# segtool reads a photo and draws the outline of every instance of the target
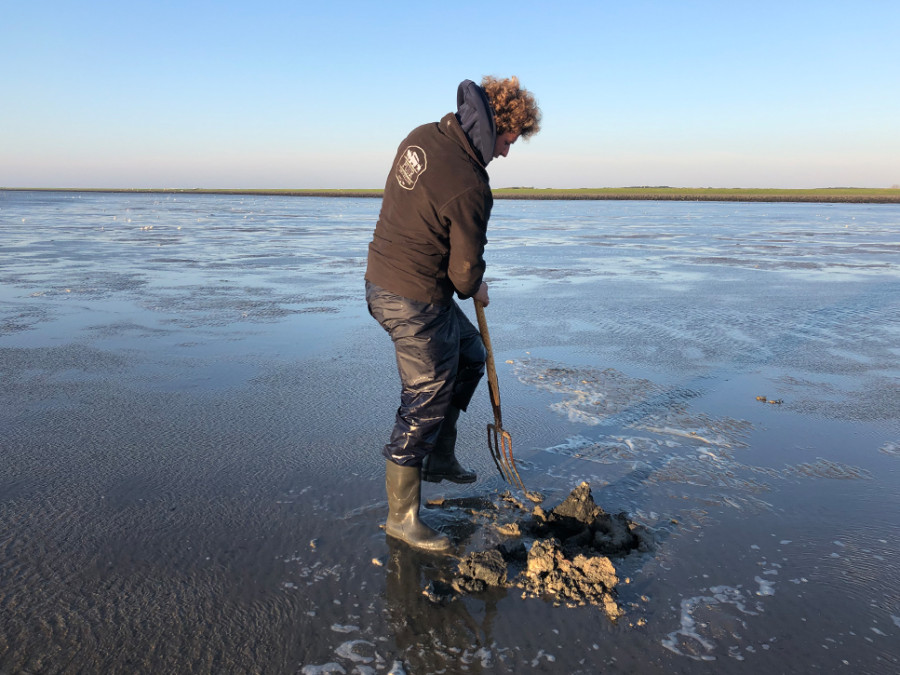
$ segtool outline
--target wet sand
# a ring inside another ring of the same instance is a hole
[[[553,507],[586,480],[599,508],[631,518],[653,535],[653,549],[611,559],[616,575],[617,620],[592,603],[578,607],[504,586],[451,595],[438,593],[466,555],[497,543],[496,519],[453,505],[466,498],[496,503],[505,486],[487,454],[484,427],[492,418],[485,390],[461,422],[460,454],[480,475],[474,486],[425,485],[425,519],[450,533],[458,548],[451,557],[430,557],[385,540],[382,444],[390,429],[398,386],[390,343],[364,310],[361,277],[376,201],[143,195],[23,195],[0,200],[0,672],[231,672],[290,673],[569,672],[896,672],[900,665],[900,523],[900,370],[900,279],[897,206],[505,203],[496,205],[488,253],[493,302],[488,309],[505,413],[523,480]]]

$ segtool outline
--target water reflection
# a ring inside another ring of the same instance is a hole
[[[450,581],[457,562],[454,557],[436,556],[420,552],[387,537],[389,552],[386,577],[385,598],[389,622],[398,651],[409,666],[409,673],[442,671],[455,672],[463,667],[471,673],[491,672],[491,666],[496,655],[492,626],[497,615],[497,604],[507,593],[502,589],[491,590],[474,597],[457,597],[451,590]]]

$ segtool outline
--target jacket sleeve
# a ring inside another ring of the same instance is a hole
[[[443,215],[448,225],[450,249],[449,253],[448,276],[460,298],[465,299],[475,294],[481,285],[486,267],[483,257],[484,249],[487,242],[486,232],[492,206],[493,199],[489,188],[477,189],[473,187],[448,203],[443,210]]]

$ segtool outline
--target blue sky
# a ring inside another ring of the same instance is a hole
[[[544,114],[543,131],[489,166],[493,186],[582,187],[661,185],[696,187],[889,187],[900,183],[900,4],[896,0],[841,2],[465,2],[189,2],[56,2],[7,0],[0,27],[0,187],[189,187],[254,188],[382,187],[397,145],[414,126],[437,119],[455,107],[456,85],[462,80],[515,74],[537,97]]]

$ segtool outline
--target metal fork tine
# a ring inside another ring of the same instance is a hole
[[[511,445],[511,435],[505,430],[499,428],[494,424],[488,424],[488,444],[490,452],[498,471],[507,483],[516,486],[527,493],[516,466]]]
[[[523,492],[527,492],[519,474],[517,469],[512,451],[511,440],[511,436],[508,432],[504,430],[501,436],[505,460],[504,462],[507,468],[510,477],[514,477],[515,481],[508,481],[518,486]]]
[[[502,459],[497,444],[496,431],[494,425],[489,423],[487,426],[488,442],[489,451],[496,467],[501,476],[508,482],[506,475],[501,465]]]

